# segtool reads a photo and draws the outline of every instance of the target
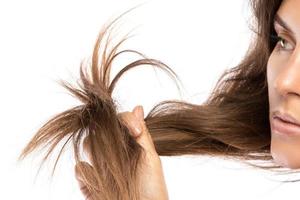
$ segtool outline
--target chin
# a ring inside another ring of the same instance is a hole
[[[300,160],[298,152],[293,152],[289,151],[292,149],[286,147],[283,145],[279,146],[273,145],[271,143],[271,156],[272,156],[275,163],[285,168],[294,169],[300,169]]]

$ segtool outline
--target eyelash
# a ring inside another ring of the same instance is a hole
[[[275,48],[279,50],[280,51],[288,51],[290,50],[286,50],[283,46],[282,48],[280,44],[278,47],[278,44],[277,46],[278,42],[283,41],[283,42],[287,42],[287,40],[282,37],[277,35],[271,34],[271,39],[274,43],[275,41]]]

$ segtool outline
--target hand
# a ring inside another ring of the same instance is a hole
[[[141,182],[138,184],[140,193],[143,200],[168,200],[168,194],[166,184],[164,178],[161,160],[156,151],[150,134],[146,126],[144,119],[144,114],[142,106],[136,106],[132,112],[127,111],[119,114],[119,115],[124,121],[126,125],[129,129],[132,135],[140,145],[144,148],[146,153],[142,162],[141,170],[137,172]],[[76,165],[75,167],[76,179],[77,179],[82,192],[87,199],[92,196],[87,189],[80,180],[80,178],[76,172]],[[81,164],[89,165],[88,163],[82,162]]]

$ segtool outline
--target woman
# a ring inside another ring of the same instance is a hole
[[[262,168],[270,169],[280,167],[286,167],[290,169],[300,169],[300,160],[297,155],[300,150],[300,55],[297,43],[300,38],[300,15],[298,11],[300,7],[300,2],[296,0],[251,0],[255,22],[255,37],[242,61],[236,66],[223,74],[207,100],[201,105],[177,101],[165,101],[160,103],[151,110],[144,119],[142,106],[138,106],[131,112],[117,113],[117,107],[111,95],[117,81],[124,72],[134,67],[146,64],[162,68],[175,77],[177,76],[169,67],[157,60],[147,58],[138,52],[130,50],[115,52],[124,40],[117,44],[108,54],[105,47],[99,64],[98,50],[105,34],[114,22],[110,23],[100,34],[94,48],[93,59],[90,76],[80,68],[81,84],[76,88],[67,83],[61,82],[64,87],[81,100],[84,104],[59,114],[47,122],[32,139],[21,154],[20,159],[24,157],[41,145],[50,145],[45,160],[58,143],[65,138],[73,141],[76,164],[76,175],[82,190],[87,199],[121,199],[128,200],[145,199],[149,200],[168,199],[167,189],[165,183],[159,155],[169,156],[191,154],[221,156],[249,161],[254,160],[258,161],[262,160],[270,162],[270,166],[257,165],[249,162],[248,164]],[[116,75],[110,83],[109,75],[111,63],[121,52],[134,52],[144,57],[128,65]],[[82,145],[88,156],[88,162],[83,161],[80,155]]]

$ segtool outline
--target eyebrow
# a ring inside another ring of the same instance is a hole
[[[294,33],[288,24],[277,14],[275,14],[274,19],[274,25],[275,23],[276,22],[285,29],[287,29],[285,30],[291,33],[291,34],[295,34]]]

